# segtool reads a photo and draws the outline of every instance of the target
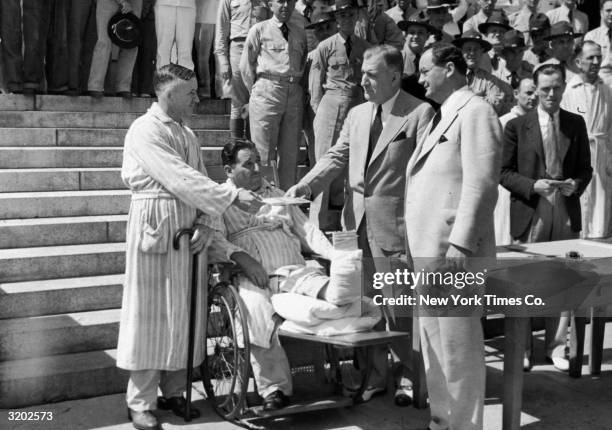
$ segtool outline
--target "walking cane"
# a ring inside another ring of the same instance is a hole
[[[191,295],[189,317],[189,326],[188,349],[187,366],[186,389],[186,400],[184,420],[191,421],[190,409],[191,407],[191,393],[193,373],[194,346],[195,328],[196,305],[197,299],[198,268],[198,253],[193,254],[192,275]],[[192,228],[183,228],[176,232],[173,239],[173,249],[179,250],[181,237],[186,234],[191,238],[196,230]]]

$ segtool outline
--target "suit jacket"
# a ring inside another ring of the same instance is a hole
[[[511,192],[510,220],[512,237],[517,238],[523,235],[529,227],[540,197],[532,188],[537,179],[547,178],[542,137],[536,109],[525,115],[512,120],[506,125],[504,137],[502,163],[501,184]],[[581,214],[579,197],[590,181],[592,173],[588,135],[583,117],[561,109],[559,115],[560,131],[570,142],[563,161],[563,179],[572,178],[578,183],[577,191],[565,199],[572,230],[577,232],[581,230]]]
[[[445,256],[450,244],[469,250],[476,257],[495,257],[495,241],[493,213],[497,198],[502,130],[495,111],[488,103],[464,87],[451,95],[444,106],[445,112],[437,126],[430,132],[431,124],[427,130],[427,134],[420,142],[407,168],[407,180],[405,200],[405,214],[408,248],[413,258],[436,258]],[[415,271],[422,264],[415,260]]]
[[[375,104],[368,102],[358,105],[349,111],[336,144],[317,162],[313,168],[301,181],[309,185],[314,196],[320,192],[348,166],[348,186],[350,191],[346,200],[342,216],[343,227],[347,230],[356,230],[365,216],[367,220],[368,238],[371,247],[396,252],[405,250],[404,237],[403,201],[405,186],[405,169],[416,145],[417,139],[422,136],[433,114],[433,109],[427,104],[400,90],[389,117],[373,151],[368,166],[366,162],[371,124],[374,114]]]

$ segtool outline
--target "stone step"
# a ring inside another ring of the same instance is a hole
[[[127,214],[129,209],[131,194],[130,190],[103,190],[101,191],[68,191],[0,193],[0,219],[18,219],[59,217],[105,215]]]
[[[35,98],[34,110],[47,111],[80,112],[126,112],[143,113],[148,110],[154,100],[150,98],[140,98],[138,97],[127,100],[120,97],[115,97],[93,98],[88,96],[70,97],[59,95],[40,95]],[[197,113],[202,114],[229,114],[230,108],[230,100],[224,100],[208,99],[200,102],[197,107]],[[20,102],[17,106],[29,106],[29,103]],[[8,103],[6,107],[11,107]]]
[[[0,298],[0,315],[4,318],[17,318],[29,316],[36,316],[119,308],[121,304],[124,275],[120,274],[33,281],[28,281],[0,284],[1,293]]]
[[[115,366],[116,349],[105,350],[0,362],[0,408],[11,408],[62,401],[63,400],[84,398],[116,393],[125,392],[129,374]]]
[[[0,146],[20,147],[25,146],[74,146],[78,147],[107,146],[123,146],[127,128],[119,129],[79,128],[0,128]],[[199,138],[201,146],[211,147],[216,146],[222,146],[230,139],[230,132],[226,130],[196,130],[195,134]]]
[[[92,148],[82,147],[0,147],[0,169],[31,168],[46,168],[95,167],[99,168],[106,167],[121,167],[123,158],[123,147],[96,147]],[[202,154],[206,166],[213,165],[221,165],[221,148],[201,148]]]
[[[33,247],[97,243],[120,242],[125,241],[125,234],[127,215],[102,215],[100,216],[87,216],[65,217],[18,219],[0,220],[0,249],[18,248],[26,246]]]
[[[2,94],[0,97],[0,111],[10,111],[31,110],[35,110],[35,100],[34,96],[27,96],[12,94]]]
[[[128,128],[142,113],[96,112],[65,112],[43,111],[4,111],[0,117],[0,127],[25,128],[107,128]],[[185,123],[193,129],[224,129],[228,127],[229,115],[192,115]]]
[[[102,243],[100,244],[66,245],[54,246],[5,249],[0,250],[0,267],[2,267],[2,282],[14,282],[51,279],[105,275],[123,273],[125,269],[125,243]]]
[[[121,179],[120,168],[44,168],[4,169],[0,170],[0,193],[13,192],[93,190],[126,189],[125,185]]]
[[[31,317],[4,319],[0,325],[0,361],[40,357],[116,348],[117,344],[120,309],[103,310]]]

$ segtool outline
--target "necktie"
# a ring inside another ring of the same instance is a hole
[[[494,55],[491,59],[492,68],[495,70],[498,69],[499,65],[499,56],[496,54],[494,54]]]
[[[611,27],[608,31],[607,35],[608,34],[609,41],[610,40],[612,43],[612,29]]]
[[[467,82],[468,86],[473,84],[474,79],[474,73],[472,69],[468,69],[466,74]]]
[[[352,46],[350,37],[348,37],[345,42],[345,48],[346,50],[347,58],[350,58],[351,53],[352,49]]]
[[[416,54],[415,53],[414,62],[414,70],[415,68],[414,74],[417,75],[418,75],[419,69],[420,55]]]
[[[284,23],[283,23],[280,28],[284,38],[285,38],[286,41],[288,41],[289,30],[286,24]]]
[[[552,179],[558,179],[562,177],[562,164],[559,158],[558,141],[557,133],[553,116],[549,114],[547,126],[547,134],[546,141],[544,145],[544,153],[545,157],[546,171]]]
[[[431,134],[441,120],[441,109],[438,109],[432,120],[432,124],[430,129],[429,134]]]
[[[368,150],[366,160],[366,168],[368,165],[374,149],[379,138],[383,128],[382,121],[382,105],[378,105],[376,115],[370,129],[370,132]]]
[[[510,80],[510,84],[513,89],[517,89],[519,85],[520,81],[520,80],[516,71],[512,71],[514,72],[511,72]]]

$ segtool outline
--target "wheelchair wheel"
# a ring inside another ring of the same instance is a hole
[[[250,353],[246,309],[235,287],[226,282],[220,282],[211,289],[208,303],[209,307],[206,340],[206,357],[201,366],[203,385],[208,398],[216,412],[223,418],[227,420],[239,419],[242,413],[248,388],[249,377]]]

